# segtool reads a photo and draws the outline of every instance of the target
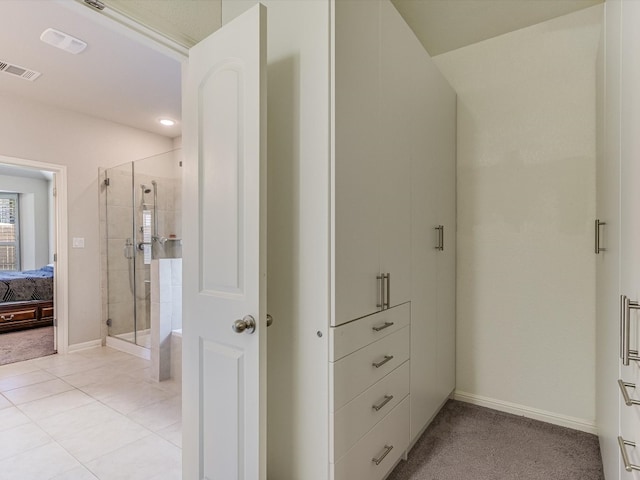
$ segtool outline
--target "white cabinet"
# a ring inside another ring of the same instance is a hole
[[[275,480],[363,480],[384,479],[453,388],[454,346],[455,165],[455,96],[389,0],[265,0],[268,22],[268,200],[267,305],[275,323],[268,329],[268,438],[267,457],[268,478]],[[222,9],[225,22],[256,1],[223,0]],[[380,311],[380,285],[376,277],[389,272],[389,308]],[[437,252],[435,226],[445,225],[445,250]]]
[[[411,144],[407,141],[402,112],[407,104],[402,79],[407,80],[407,70],[394,64],[397,58],[408,59],[412,57],[394,55],[393,46],[380,39],[387,26],[380,21],[380,3],[338,0],[335,4],[334,56],[335,60],[334,121],[335,147],[334,158],[334,226],[335,256],[334,270],[335,292],[333,325],[339,325],[382,309],[382,296],[391,307],[406,302],[410,297],[410,208],[411,204],[410,173]],[[390,275],[381,286],[379,277],[382,273]]]
[[[640,438],[640,406],[625,404],[618,380],[637,385],[640,380],[640,364],[632,360],[625,366],[620,358],[623,333],[619,320],[621,313],[620,294],[634,301],[640,301],[640,218],[638,214],[640,191],[637,187],[637,180],[640,176],[640,147],[637,140],[637,133],[640,128],[640,65],[637,60],[637,52],[640,47],[640,33],[637,28],[640,17],[640,4],[634,1],[606,1],[606,17],[603,56],[600,60],[604,75],[599,84],[599,143],[597,167],[597,217],[604,225],[594,225],[594,237],[599,238],[600,253],[596,256],[597,277],[597,392],[597,422],[605,475],[608,480],[631,480],[640,478],[639,472],[626,472],[617,437],[638,444]],[[640,317],[637,310],[632,310],[629,315],[631,326],[629,340],[631,348],[636,350],[640,344]],[[626,449],[630,463],[640,466],[640,450],[627,445]],[[628,395],[640,399],[640,389],[628,388]]]

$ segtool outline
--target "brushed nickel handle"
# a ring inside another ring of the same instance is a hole
[[[382,325],[372,327],[372,329],[376,332],[382,331],[383,330],[389,327],[394,325],[394,322],[384,322],[384,324]]]
[[[436,248],[437,250],[442,251],[444,250],[444,228],[443,224],[438,226],[434,228],[438,231],[438,242]]]
[[[393,395],[385,395],[383,400],[378,404],[376,404],[372,405],[372,407],[375,411],[379,411],[381,409],[391,401],[394,397]]]
[[[271,326],[273,323],[273,317],[269,314],[267,314],[267,327]]]
[[[627,388],[631,388],[635,389],[636,385],[631,383],[625,382],[619,378],[618,384],[622,394],[625,404],[625,405],[629,406],[636,405],[640,405],[640,400],[630,398]]]
[[[12,321],[15,316],[16,315],[12,314],[8,316],[2,315],[0,315],[0,320],[5,321]]]
[[[640,361],[640,357],[637,350],[631,350],[630,345],[630,309],[640,309],[640,304],[634,301],[630,301],[628,297],[621,295],[622,319],[621,331],[622,355],[622,361],[623,365],[628,366],[631,360]]]
[[[624,346],[626,337],[624,333],[626,326],[625,303],[626,295],[620,295],[619,314],[619,353],[620,359],[624,359]]]
[[[237,333],[242,333],[246,331],[248,333],[254,333],[256,328],[256,323],[254,318],[250,315],[246,315],[243,319],[235,321],[232,326],[233,331]]]
[[[633,464],[630,462],[626,448],[626,446],[630,446],[635,448],[636,444],[633,442],[625,440],[620,436],[618,436],[618,441],[619,447],[625,468],[626,471],[629,472],[634,471],[632,470],[640,471],[640,466]]]
[[[387,309],[390,308],[390,273],[386,273],[386,307]]]
[[[606,222],[602,222],[601,223],[599,219],[595,219],[595,254],[598,254],[603,251],[606,251],[606,249],[600,247],[600,226],[602,226],[606,225]]]
[[[385,445],[385,449],[383,453],[379,456],[372,459],[372,462],[376,464],[377,465],[379,465],[390,452],[394,447],[391,445]]]
[[[379,368],[394,358],[394,356],[392,355],[385,355],[383,360],[382,360],[379,362],[373,362],[372,364],[375,368]]]
[[[376,277],[378,282],[378,302],[375,306],[382,309],[384,309],[384,274],[381,274]]]

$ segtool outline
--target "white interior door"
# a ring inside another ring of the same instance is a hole
[[[257,5],[192,48],[183,72],[184,217],[183,284],[183,479],[256,480],[266,478],[266,150],[266,7]],[[256,327],[252,333],[250,317],[255,319]]]
[[[59,221],[58,214],[59,205],[57,192],[59,184],[59,175],[54,172],[52,181],[53,187],[53,195],[51,199],[54,207],[49,209],[50,213],[54,217],[49,221],[50,228],[54,228],[54,232],[50,232],[50,238],[53,238],[54,244],[49,246],[53,248],[53,252],[57,252],[59,248],[57,244],[58,232],[55,231]],[[53,284],[54,313],[53,332],[54,350],[58,351],[58,315],[59,311],[56,305],[59,291],[57,283],[58,274],[56,261],[54,259],[54,275]],[[54,253],[54,258],[57,258],[57,253]]]

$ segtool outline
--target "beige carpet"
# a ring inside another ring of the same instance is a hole
[[[604,480],[600,451],[597,436],[456,401],[449,401],[411,451],[407,462],[401,462],[387,480]]]
[[[55,353],[54,346],[54,339],[53,326],[48,326],[0,334],[0,365],[51,355]]]

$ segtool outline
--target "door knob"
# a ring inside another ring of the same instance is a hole
[[[273,317],[269,314],[267,314],[267,327],[271,326],[273,322]]]
[[[255,319],[250,315],[246,315],[243,319],[239,319],[234,322],[232,326],[233,331],[237,333],[242,333],[246,331],[249,333],[255,333],[256,324]]]

